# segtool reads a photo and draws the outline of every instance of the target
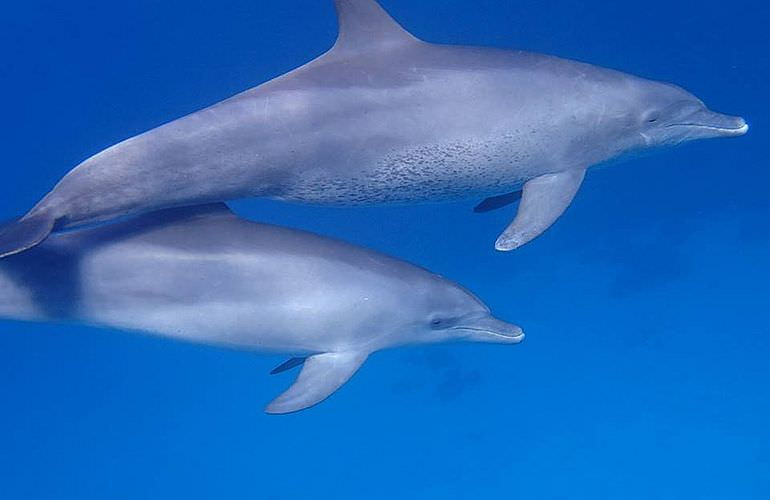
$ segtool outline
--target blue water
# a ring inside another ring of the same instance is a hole
[[[745,116],[753,128],[746,137],[703,142],[591,173],[569,212],[544,236],[512,254],[494,253],[492,241],[513,215],[510,209],[483,215],[472,214],[473,200],[456,204],[374,209],[322,209],[251,200],[234,204],[243,215],[336,236],[413,261],[460,282],[480,295],[498,316],[523,326],[529,336],[520,346],[454,344],[376,353],[343,389],[315,409],[284,417],[266,417],[261,408],[290,383],[293,373],[269,378],[267,372],[284,358],[228,351],[85,327],[0,322],[0,499],[317,499],[463,498],[582,499],[770,499],[770,204],[768,200],[770,135],[768,6],[758,0],[741,2],[648,0],[644,2],[441,0],[384,0],[384,4],[409,30],[430,41],[490,45],[551,53],[681,84],[718,111]],[[109,2],[31,0],[4,4],[0,24],[0,88],[3,98],[0,181],[0,219],[24,213],[72,166],[109,145],[276,76],[321,53],[334,41],[336,26],[330,0]]]

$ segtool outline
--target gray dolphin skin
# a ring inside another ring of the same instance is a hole
[[[416,266],[355,246],[305,232],[245,221],[233,215],[223,203],[171,209],[89,229],[56,234],[32,250],[0,261],[0,317],[33,321],[64,321],[155,334],[187,341],[259,351],[286,353],[295,357],[273,371],[277,372],[304,365],[295,383],[267,407],[266,412],[279,414],[299,411],[323,401],[347,381],[372,352],[402,345],[462,341],[515,344],[524,338],[520,327],[493,318],[485,305],[460,286]]]
[[[410,203],[493,197],[480,211],[504,205],[508,192],[512,201],[522,191],[517,217],[496,241],[497,250],[515,249],[544,232],[568,207],[580,186],[587,168],[647,150],[699,139],[742,135],[749,129],[744,119],[711,112],[699,99],[678,87],[591,65],[533,53],[473,47],[439,45],[422,42],[401,28],[374,0],[335,0],[341,30],[334,48],[312,62],[253,89],[108,148],[75,167],[28,214],[0,231],[0,258],[35,246],[54,229],[68,228],[162,208],[193,205],[247,197],[265,197],[302,203],[340,205]]]

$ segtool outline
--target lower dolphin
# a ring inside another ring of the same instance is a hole
[[[0,317],[34,321],[66,321],[154,334],[194,342],[260,351],[286,353],[294,357],[273,372],[304,365],[295,383],[267,407],[266,412],[279,414],[299,411],[321,402],[343,385],[374,351],[409,344],[425,344],[459,340],[514,344],[524,339],[520,328],[491,317],[489,309],[476,297],[458,285],[418,267],[366,249],[305,232],[250,222],[236,217],[224,204],[170,209],[105,226],[54,235],[38,247],[0,261]]]

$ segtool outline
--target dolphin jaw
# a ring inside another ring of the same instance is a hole
[[[523,331],[520,327],[491,318],[489,320],[480,322],[478,325],[460,325],[450,328],[450,330],[461,332],[462,340],[474,342],[509,344],[516,344],[520,342],[524,339],[525,335]]]
[[[749,125],[744,122],[743,125],[734,128],[713,126],[694,123],[678,123],[669,125],[666,127],[685,127],[692,130],[700,130],[708,132],[710,136],[712,134],[719,136],[729,137],[745,135],[749,129]]]
[[[744,124],[736,128],[715,127],[708,125],[700,125],[696,123],[675,123],[667,127],[685,127],[691,130],[701,130],[708,133],[709,137],[713,136],[724,137],[738,137],[745,134],[749,131],[749,124]]]
[[[705,109],[701,109],[680,121],[666,125],[665,129],[683,129],[699,138],[730,137],[740,136],[745,134],[749,131],[749,126],[743,118],[721,114]]]
[[[510,335],[487,330],[467,329],[472,332],[481,332],[482,338],[475,339],[473,333],[471,335],[471,340],[478,340],[479,342],[492,343],[517,344],[521,342],[524,339],[525,335],[522,330],[513,335]]]

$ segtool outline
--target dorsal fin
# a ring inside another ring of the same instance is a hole
[[[418,39],[405,30],[374,0],[335,0],[339,25],[339,34],[333,49],[334,52],[356,52],[368,50],[374,50],[418,41]]]

